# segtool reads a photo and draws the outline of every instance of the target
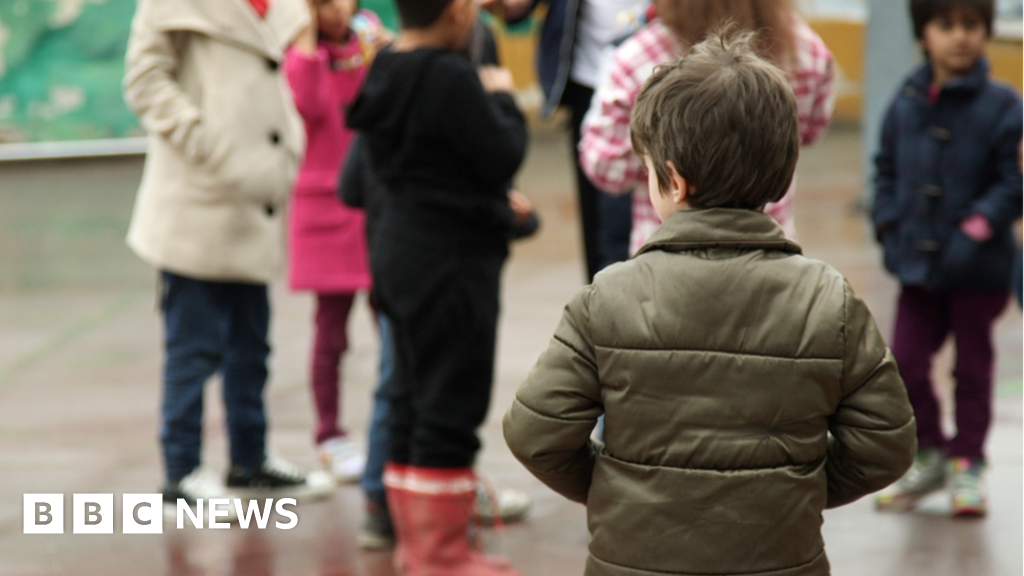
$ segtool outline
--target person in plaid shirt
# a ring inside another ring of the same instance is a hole
[[[730,19],[744,29],[777,31],[765,40],[768,55],[786,74],[797,96],[801,142],[805,147],[819,139],[829,124],[834,106],[835,71],[832,54],[821,39],[796,12],[790,0],[706,0],[698,2],[682,2],[678,0],[656,0],[657,16],[616,49],[606,77],[597,91],[585,122],[579,148],[581,167],[595,185],[612,195],[633,192],[633,225],[629,253],[634,254],[661,223],[649,201],[646,170],[641,160],[633,153],[629,131],[630,114],[639,91],[656,66],[679,58],[688,47],[698,42],[712,29]],[[764,209],[780,223],[790,238],[796,237],[793,211],[794,181],[784,198]]]

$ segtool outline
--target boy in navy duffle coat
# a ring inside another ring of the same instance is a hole
[[[985,515],[987,504],[982,476],[985,466],[984,445],[992,415],[993,324],[1007,304],[1017,251],[1011,224],[1022,215],[1022,181],[1018,166],[1018,148],[1022,133],[1022,102],[1011,89],[990,79],[984,47],[992,32],[994,0],[910,0],[916,36],[928,61],[911,75],[894,98],[884,122],[881,144],[876,160],[875,197],[872,216],[887,268],[901,283],[892,347],[917,417],[919,452],[912,468],[901,480],[879,495],[876,504],[880,510],[911,510],[922,496],[949,485],[952,492],[952,513],[957,516]],[[933,357],[951,332],[956,343],[956,436],[947,439],[942,432],[939,405],[929,379]]]

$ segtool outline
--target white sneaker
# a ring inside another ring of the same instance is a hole
[[[339,483],[350,483],[358,481],[364,473],[366,462],[366,456],[356,445],[353,441],[346,437],[335,437],[320,443],[317,447],[318,458],[323,462],[325,469],[332,473]]]
[[[954,517],[984,517],[987,513],[987,500],[984,479],[985,464],[983,460],[958,457],[950,460],[950,483],[952,487],[952,511]]]
[[[238,521],[237,513],[231,499],[235,497],[231,492],[212,475],[198,468],[174,484],[166,485],[163,490],[163,514],[165,521],[175,522],[177,518],[177,509],[179,499],[184,501],[191,509],[193,514],[197,514],[197,503],[202,498],[203,506],[204,525],[208,525],[212,519],[209,499],[229,499],[228,505],[219,505],[217,509],[220,513],[216,518],[216,522],[224,522],[233,523]],[[185,523],[190,524],[191,520],[186,518]]]

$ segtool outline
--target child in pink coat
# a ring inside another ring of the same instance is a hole
[[[339,421],[340,360],[347,347],[347,321],[356,293],[371,287],[363,211],[344,206],[334,194],[340,166],[354,133],[345,127],[344,109],[356,98],[378,44],[385,39],[386,33],[374,13],[357,9],[357,0],[309,0],[312,22],[287,54],[285,66],[297,108],[303,118],[308,140],[307,150],[295,187],[289,219],[289,285],[292,290],[311,291],[316,294],[315,338],[311,370],[311,383],[317,415],[316,439],[318,456],[340,481],[355,481],[362,475],[366,457],[347,436]]]

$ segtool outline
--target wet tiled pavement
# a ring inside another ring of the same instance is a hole
[[[163,535],[121,535],[119,516],[114,535],[72,535],[70,517],[63,535],[22,535],[22,493],[63,493],[69,509],[73,493],[154,493],[160,482],[157,436],[161,325],[155,310],[155,273],[124,248],[123,238],[141,170],[140,157],[73,161],[0,164],[0,575],[361,576],[392,574],[388,554],[359,552],[354,533],[362,517],[362,495],[356,486],[341,486],[329,501],[299,505],[296,529],[177,530],[166,524]],[[581,575],[588,538],[583,508],[554,495],[525,472],[510,455],[500,436],[500,416],[557,324],[562,306],[581,286],[582,276],[566,143],[557,131],[539,132],[518,186],[538,204],[544,220],[543,234],[516,247],[506,270],[498,368],[492,413],[481,433],[485,444],[478,467],[497,482],[529,492],[536,501],[529,519],[499,532],[487,529],[482,536],[488,548],[506,553],[527,576]],[[931,497],[920,511],[906,515],[877,515],[868,499],[825,514],[825,537],[835,576],[1001,576],[1022,573],[1022,332],[1020,312],[1010,307],[998,325],[999,356],[996,419],[989,443],[992,513],[983,520],[953,521],[943,496]],[[872,308],[884,333],[890,333],[896,286],[882,271],[863,216],[851,209],[860,187],[858,133],[836,128],[818,147],[806,152],[800,166],[797,222],[806,253],[839,267]],[[272,381],[268,390],[271,449],[298,464],[313,468],[311,401],[306,378],[312,311],[310,295],[289,293],[280,282],[274,286]],[[375,332],[364,301],[350,323],[351,347],[344,369],[344,418],[355,433],[365,429],[376,361]],[[211,471],[224,471],[226,450],[218,385],[211,385],[207,397],[204,462]],[[936,371],[943,390],[949,390],[950,354],[947,350]]]

